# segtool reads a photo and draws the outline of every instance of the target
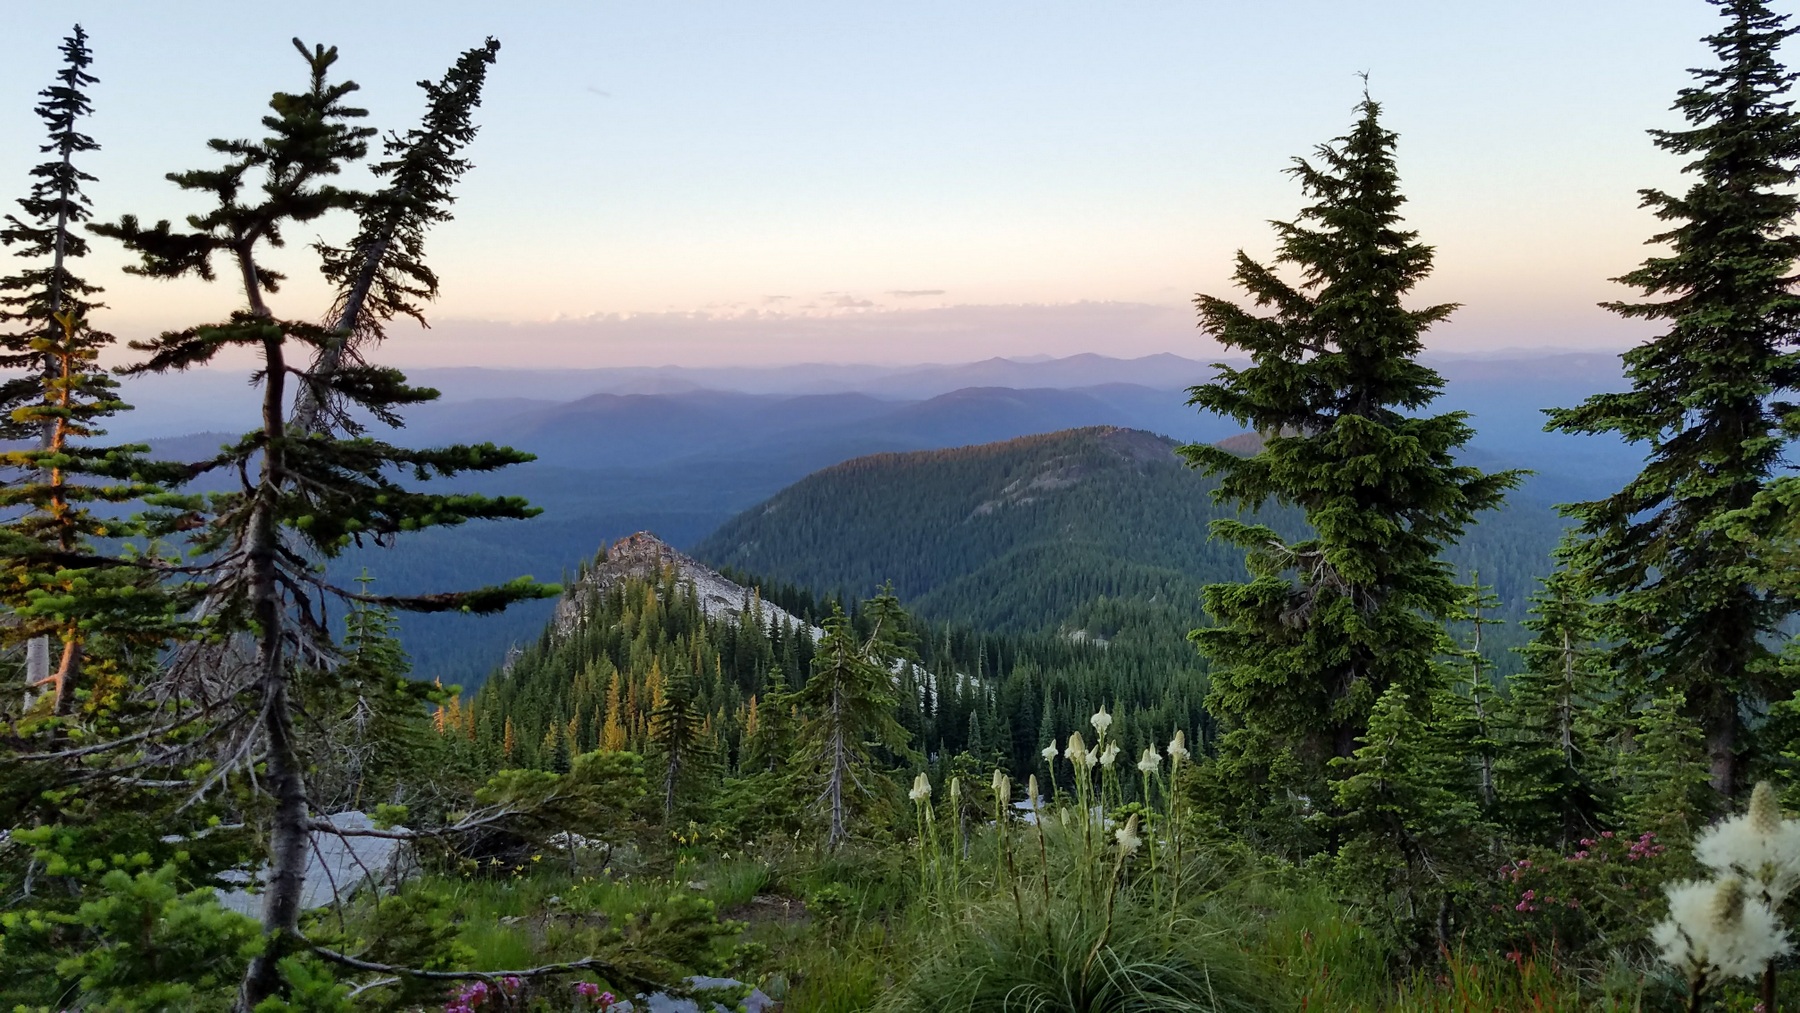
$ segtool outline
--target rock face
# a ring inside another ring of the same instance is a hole
[[[746,603],[756,604],[756,594],[676,549],[649,532],[639,532],[619,540],[606,549],[605,559],[567,587],[556,608],[554,623],[559,634],[564,634],[584,615],[592,610],[593,601],[615,584],[630,577],[653,578],[672,567],[683,581],[692,582],[700,608],[710,617],[738,617]],[[765,626],[772,619],[786,626],[804,625],[797,617],[764,600],[758,606]],[[824,631],[812,626],[813,637],[821,637]]]
[[[418,871],[411,843],[387,838],[340,835],[321,830],[311,833],[312,843],[301,902],[303,909],[325,907],[348,897],[364,886],[380,890],[391,888]],[[245,885],[219,894],[221,906],[254,917],[260,914],[262,902],[261,895],[250,891],[254,884],[248,874],[238,873]],[[346,830],[365,830],[374,828],[374,822],[363,812],[350,811],[327,816],[322,819]]]

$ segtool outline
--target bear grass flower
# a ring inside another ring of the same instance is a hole
[[[1137,764],[1137,769],[1147,775],[1156,773],[1160,768],[1160,757],[1153,745],[1145,748]]]
[[[1167,747],[1167,752],[1172,761],[1177,764],[1183,762],[1189,758],[1190,754],[1185,742],[1185,732],[1177,729]]]
[[[1010,801],[1011,789],[1011,777],[1001,770],[995,769],[990,786],[997,800]]]
[[[1724,978],[1755,978],[1776,958],[1792,948],[1769,905],[1749,894],[1742,879],[1730,876],[1712,881],[1684,881],[1666,885],[1670,915],[1652,928],[1651,937],[1664,961],[1685,975],[1691,988],[1705,988]]]
[[[1051,743],[1041,751],[1041,755],[1047,764],[1053,763],[1059,754],[1059,750],[1053,738]]]
[[[1117,757],[1121,751],[1119,747],[1116,743],[1109,743],[1104,751],[1099,758],[1099,762],[1102,767],[1110,771],[1113,767]]]
[[[1139,826],[1139,817],[1138,813],[1133,813],[1124,825],[1115,831],[1115,839],[1122,855],[1127,856],[1132,855],[1144,842],[1138,832]]]
[[[1089,752],[1081,733],[1075,732],[1069,736],[1064,755],[1078,769],[1086,764],[1086,758]]]
[[[1697,860],[1718,876],[1739,876],[1772,909],[1778,909],[1800,884],[1800,821],[1784,819],[1774,791],[1767,781],[1756,784],[1747,813],[1720,822],[1705,830],[1695,844],[1694,853]]]
[[[1097,734],[1097,742],[1103,742],[1110,727],[1113,722],[1113,718],[1107,711],[1103,705],[1090,719],[1091,723]]]
[[[916,777],[908,796],[913,802],[922,803],[929,800],[932,790],[929,780],[924,772],[920,772]]]

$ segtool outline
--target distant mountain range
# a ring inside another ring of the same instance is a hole
[[[384,589],[402,592],[479,584],[527,573],[552,581],[609,540],[648,529],[683,549],[698,544],[731,518],[812,473],[862,456],[986,444],[1042,433],[1098,426],[1147,431],[1183,441],[1216,442],[1241,432],[1236,423],[1188,408],[1184,388],[1213,374],[1207,363],[1172,355],[1125,359],[1088,355],[1031,361],[997,359],[965,364],[906,367],[811,365],[766,368],[561,370],[420,369],[412,379],[442,389],[444,399],[409,411],[407,428],[375,435],[414,445],[473,440],[510,444],[539,456],[533,464],[454,482],[455,487],[523,495],[545,510],[533,521],[477,524],[411,536],[394,549],[357,551],[338,564],[352,574],[366,566]],[[1546,356],[1435,359],[1448,387],[1432,410],[1468,410],[1478,435],[1465,456],[1482,467],[1532,467],[1539,472],[1527,494],[1536,504],[1610,493],[1635,469],[1637,457],[1612,440],[1544,434],[1540,408],[1568,404],[1619,384],[1617,357],[1597,353]],[[180,459],[210,454],[255,412],[254,393],[242,376],[200,369],[184,375],[130,380],[125,397],[139,407],[114,428],[123,438],[152,438],[160,454]],[[479,679],[515,640],[532,637],[548,616],[547,604],[492,618],[428,617],[406,619],[405,633],[421,670],[453,682]]]

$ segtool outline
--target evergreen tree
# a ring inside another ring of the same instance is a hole
[[[1626,828],[1634,833],[1649,831],[1658,834],[1667,846],[1684,847],[1709,820],[1713,809],[1710,788],[1710,767],[1703,731],[1686,716],[1687,707],[1678,690],[1655,696],[1637,716],[1632,749],[1621,754],[1618,777],[1622,787],[1619,814]]]
[[[438,278],[424,261],[424,243],[429,226],[449,220],[453,185],[472,165],[458,154],[474,139],[478,129],[472,121],[489,68],[496,60],[500,44],[490,37],[484,45],[466,51],[439,82],[419,81],[427,97],[427,110],[419,126],[384,139],[383,151],[387,158],[371,167],[373,175],[387,184],[373,193],[356,195],[351,199],[361,225],[355,237],[344,248],[317,244],[323,274],[336,288],[332,333],[317,345],[311,370],[296,396],[290,424],[300,433],[322,431],[333,423],[355,432],[356,424],[341,408],[356,397],[334,390],[332,379],[347,363],[361,366],[360,349],[381,339],[385,323],[400,315],[425,325],[421,302],[432,300],[438,292]]]
[[[305,688],[294,681],[307,670],[336,663],[341,654],[320,617],[325,600],[362,601],[406,610],[492,612],[518,600],[554,593],[527,580],[475,591],[405,597],[371,596],[333,586],[318,575],[313,562],[369,540],[385,545],[402,532],[478,519],[522,518],[536,513],[518,498],[420,492],[399,483],[407,471],[420,480],[517,464],[530,456],[488,444],[415,451],[367,438],[336,438],[314,426],[290,429],[284,421],[293,376],[382,421],[396,421],[402,408],[434,399],[436,391],[408,386],[400,371],[364,365],[302,371],[293,365],[298,354],[320,359],[366,326],[358,321],[335,329],[275,316],[267,300],[285,278],[265,264],[265,248],[282,246],[287,231],[337,211],[372,212],[379,202],[331,184],[346,166],[364,157],[372,129],[355,125],[366,113],[345,103],[357,86],[329,80],[336,49],[294,42],[310,72],[306,90],[273,96],[261,141],[214,140],[209,146],[227,160],[222,167],[170,174],[172,183],[215,202],[177,231],[166,220],[146,229],[131,215],[95,231],[119,240],[142,258],[136,272],[155,278],[215,278],[214,256],[223,256],[243,286],[244,306],[223,322],[170,332],[136,346],[150,355],[136,373],[163,372],[205,365],[226,348],[243,347],[260,357],[261,424],[201,468],[224,468],[242,477],[239,490],[218,497],[198,547],[208,554],[209,612],[220,627],[244,632],[254,645],[248,676],[240,682],[247,718],[217,777],[259,758],[265,773],[254,783],[273,797],[269,874],[262,919],[266,944],[249,965],[238,1002],[246,1011],[280,991],[280,962],[298,943],[299,905],[313,828],[294,713]],[[327,274],[339,282],[341,305],[364,272],[333,273],[327,253]],[[406,275],[407,243],[390,244],[381,259]],[[401,310],[398,301],[366,300],[361,312],[378,318]],[[221,668],[218,651],[207,651],[176,667]]]
[[[1508,696],[1498,722],[1502,749],[1495,769],[1499,807],[1509,828],[1526,840],[1565,846],[1596,826],[1601,806],[1600,789],[1593,767],[1597,748],[1595,723],[1608,689],[1604,670],[1599,666],[1593,599],[1580,571],[1568,566],[1569,544],[1559,551],[1560,565],[1532,598],[1532,615],[1522,624],[1535,635],[1519,652],[1525,668],[1507,680]]]
[[[79,691],[96,676],[152,658],[168,640],[190,627],[176,617],[182,596],[164,582],[155,557],[111,558],[97,553],[95,539],[160,534],[176,523],[162,510],[133,519],[101,516],[94,507],[162,497],[162,484],[182,478],[185,468],[146,461],[143,446],[95,446],[89,439],[102,433],[98,424],[125,407],[115,396],[116,384],[95,365],[104,342],[70,311],[58,314],[59,336],[33,338],[35,353],[54,365],[56,372],[32,377],[40,387],[39,399],[14,410],[13,417],[49,435],[42,448],[0,452],[0,464],[29,477],[0,491],[0,510],[24,510],[0,529],[0,602],[15,620],[0,628],[0,642],[56,641],[61,659],[54,672],[27,673],[29,696],[49,691],[51,713],[63,720],[75,715]]]
[[[651,728],[650,740],[663,764],[662,803],[665,820],[673,820],[679,791],[703,768],[708,746],[702,734],[703,717],[696,703],[692,675],[683,667],[677,667],[666,679],[661,699],[650,716]]]
[[[1469,720],[1467,699],[1446,689],[1433,690],[1425,701],[1415,701],[1397,686],[1390,686],[1372,709],[1367,729],[1353,755],[1330,761],[1337,776],[1333,789],[1337,809],[1346,814],[1335,821],[1342,843],[1333,865],[1334,877],[1345,893],[1373,914],[1373,923],[1409,959],[1418,960],[1455,943],[1462,908],[1457,897],[1470,891],[1491,865],[1484,859],[1491,833],[1482,820],[1471,768],[1462,755],[1455,731]]]
[[[1465,595],[1439,556],[1480,510],[1493,507],[1520,476],[1513,472],[1487,474],[1455,462],[1456,451],[1472,436],[1464,413],[1412,415],[1436,398],[1443,381],[1417,359],[1425,330],[1450,315],[1452,304],[1407,309],[1402,300],[1429,272],[1433,251],[1402,227],[1394,135],[1380,124],[1379,105],[1365,95],[1351,133],[1318,149],[1319,165],[1298,158],[1291,172],[1312,201],[1294,222],[1280,224],[1277,262],[1298,272],[1297,284],[1239,252],[1235,278],[1259,306],[1275,309],[1267,318],[1220,298],[1197,297],[1202,326],[1222,344],[1249,353],[1254,364],[1241,370],[1220,363],[1217,381],[1190,389],[1190,405],[1231,417],[1263,435],[1262,449],[1248,458],[1208,444],[1181,448],[1191,465],[1222,477],[1216,500],[1253,509],[1273,500],[1301,508],[1312,534],[1291,541],[1267,525],[1215,520],[1212,533],[1249,549],[1250,582],[1207,586],[1203,599],[1214,624],[1191,635],[1213,663],[1209,710],[1235,729],[1220,744],[1223,781],[1241,791],[1261,780],[1286,751],[1316,783],[1330,758],[1351,756],[1375,705],[1390,689],[1416,700],[1431,699],[1445,642],[1441,624],[1455,614]]]
[[[1744,712],[1779,689],[1768,639],[1793,611],[1794,596],[1770,588],[1755,537],[1722,531],[1722,517],[1747,509],[1782,461],[1783,447],[1800,420],[1782,397],[1800,386],[1793,336],[1800,327],[1800,300],[1790,280],[1800,243],[1792,228],[1800,200],[1793,190],[1800,153],[1800,120],[1787,96],[1794,77],[1777,60],[1779,46],[1796,31],[1761,0],[1714,0],[1727,24],[1708,39],[1719,65],[1692,71],[1698,83],[1680,92],[1675,104],[1690,129],[1650,131],[1658,147],[1688,160],[1683,169],[1696,177],[1683,195],[1644,189],[1643,204],[1670,226],[1652,239],[1670,250],[1618,279],[1654,301],[1609,303],[1608,308],[1629,319],[1666,322],[1666,332],[1623,355],[1631,391],[1593,396],[1576,408],[1550,410],[1550,427],[1568,433],[1614,433],[1647,449],[1644,469],[1614,496],[1568,507],[1584,538],[1575,559],[1604,601],[1601,612],[1615,672],[1685,701],[1686,715],[1703,726],[1714,791],[1723,798],[1735,793],[1746,742]],[[1779,519],[1768,515],[1758,527],[1766,533]]]
[[[1491,586],[1480,584],[1479,571],[1472,571],[1464,605],[1458,618],[1469,625],[1469,646],[1463,653],[1468,665],[1467,690],[1471,722],[1467,745],[1477,772],[1476,784],[1478,796],[1484,808],[1491,809],[1495,802],[1495,762],[1497,746],[1493,709],[1495,696],[1488,658],[1484,652],[1483,633],[1487,626],[1501,624],[1501,620],[1489,618],[1501,605]]]
[[[96,178],[76,167],[75,156],[100,149],[98,143],[78,129],[78,121],[93,112],[85,89],[98,80],[86,71],[93,62],[85,31],[78,24],[62,44],[63,65],[54,84],[39,93],[43,101],[34,110],[48,129],[48,140],[39,150],[53,157],[30,170],[34,180],[28,196],[17,201],[23,215],[7,215],[5,228],[0,229],[0,244],[15,248],[15,255],[31,262],[30,266],[0,280],[0,322],[14,327],[0,337],[0,370],[26,369],[28,374],[0,381],[0,439],[49,438],[48,425],[40,418],[35,424],[14,418],[15,409],[39,400],[44,386],[58,374],[60,365],[33,342],[57,342],[62,335],[56,316],[67,312],[80,321],[90,318],[99,289],[71,272],[68,261],[87,255],[89,244],[77,228],[91,216],[90,202],[80,187]],[[83,328],[80,332],[98,342],[106,339]]]
[[[871,744],[901,753],[906,747],[906,732],[894,718],[895,703],[891,673],[875,662],[873,645],[858,642],[849,618],[838,606],[826,620],[812,675],[794,697],[802,713],[800,748],[822,783],[817,799],[826,806],[828,846],[835,847],[850,838],[849,816],[867,804],[858,800],[873,795],[875,770]]]

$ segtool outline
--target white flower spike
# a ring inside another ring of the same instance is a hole
[[[1156,751],[1154,746],[1147,746],[1137,764],[1137,769],[1144,774],[1152,774],[1158,772],[1160,768],[1160,758]]]
[[[1113,767],[1116,759],[1120,752],[1119,746],[1115,743],[1109,743],[1099,759],[1101,766],[1110,771]]]
[[[1112,717],[1103,705],[1091,718],[1091,723],[1098,737],[1097,742],[1104,740],[1113,721]]]
[[[1748,895],[1742,879],[1730,877],[1714,881],[1689,881],[1668,884],[1665,889],[1669,901],[1670,915],[1652,928],[1651,936],[1663,960],[1685,975],[1690,982],[1704,978],[1756,978],[1773,959],[1790,951],[1791,945],[1767,904]]]
[[[1139,821],[1138,813],[1133,813],[1129,818],[1124,826],[1115,831],[1115,838],[1123,856],[1129,856],[1134,853],[1142,843],[1142,838],[1138,835]]]
[[[1800,884],[1800,821],[1784,819],[1772,787],[1765,781],[1755,786],[1748,812],[1720,822],[1704,831],[1695,844],[1695,857],[1718,876],[1735,875],[1745,880],[1747,886],[1773,909],[1778,909]]]
[[[1047,764],[1053,764],[1059,754],[1059,750],[1053,738],[1050,744],[1041,751],[1041,755]]]
[[[1181,730],[1176,730],[1167,748],[1168,755],[1174,763],[1178,764],[1187,760],[1190,754],[1185,742],[1185,733]]]
[[[1080,733],[1076,732],[1070,735],[1064,754],[1067,759],[1078,768],[1085,765],[1088,752],[1086,745]]]
[[[909,798],[917,803],[923,803],[929,799],[932,793],[932,788],[925,773],[920,772],[917,776],[909,793]]]

